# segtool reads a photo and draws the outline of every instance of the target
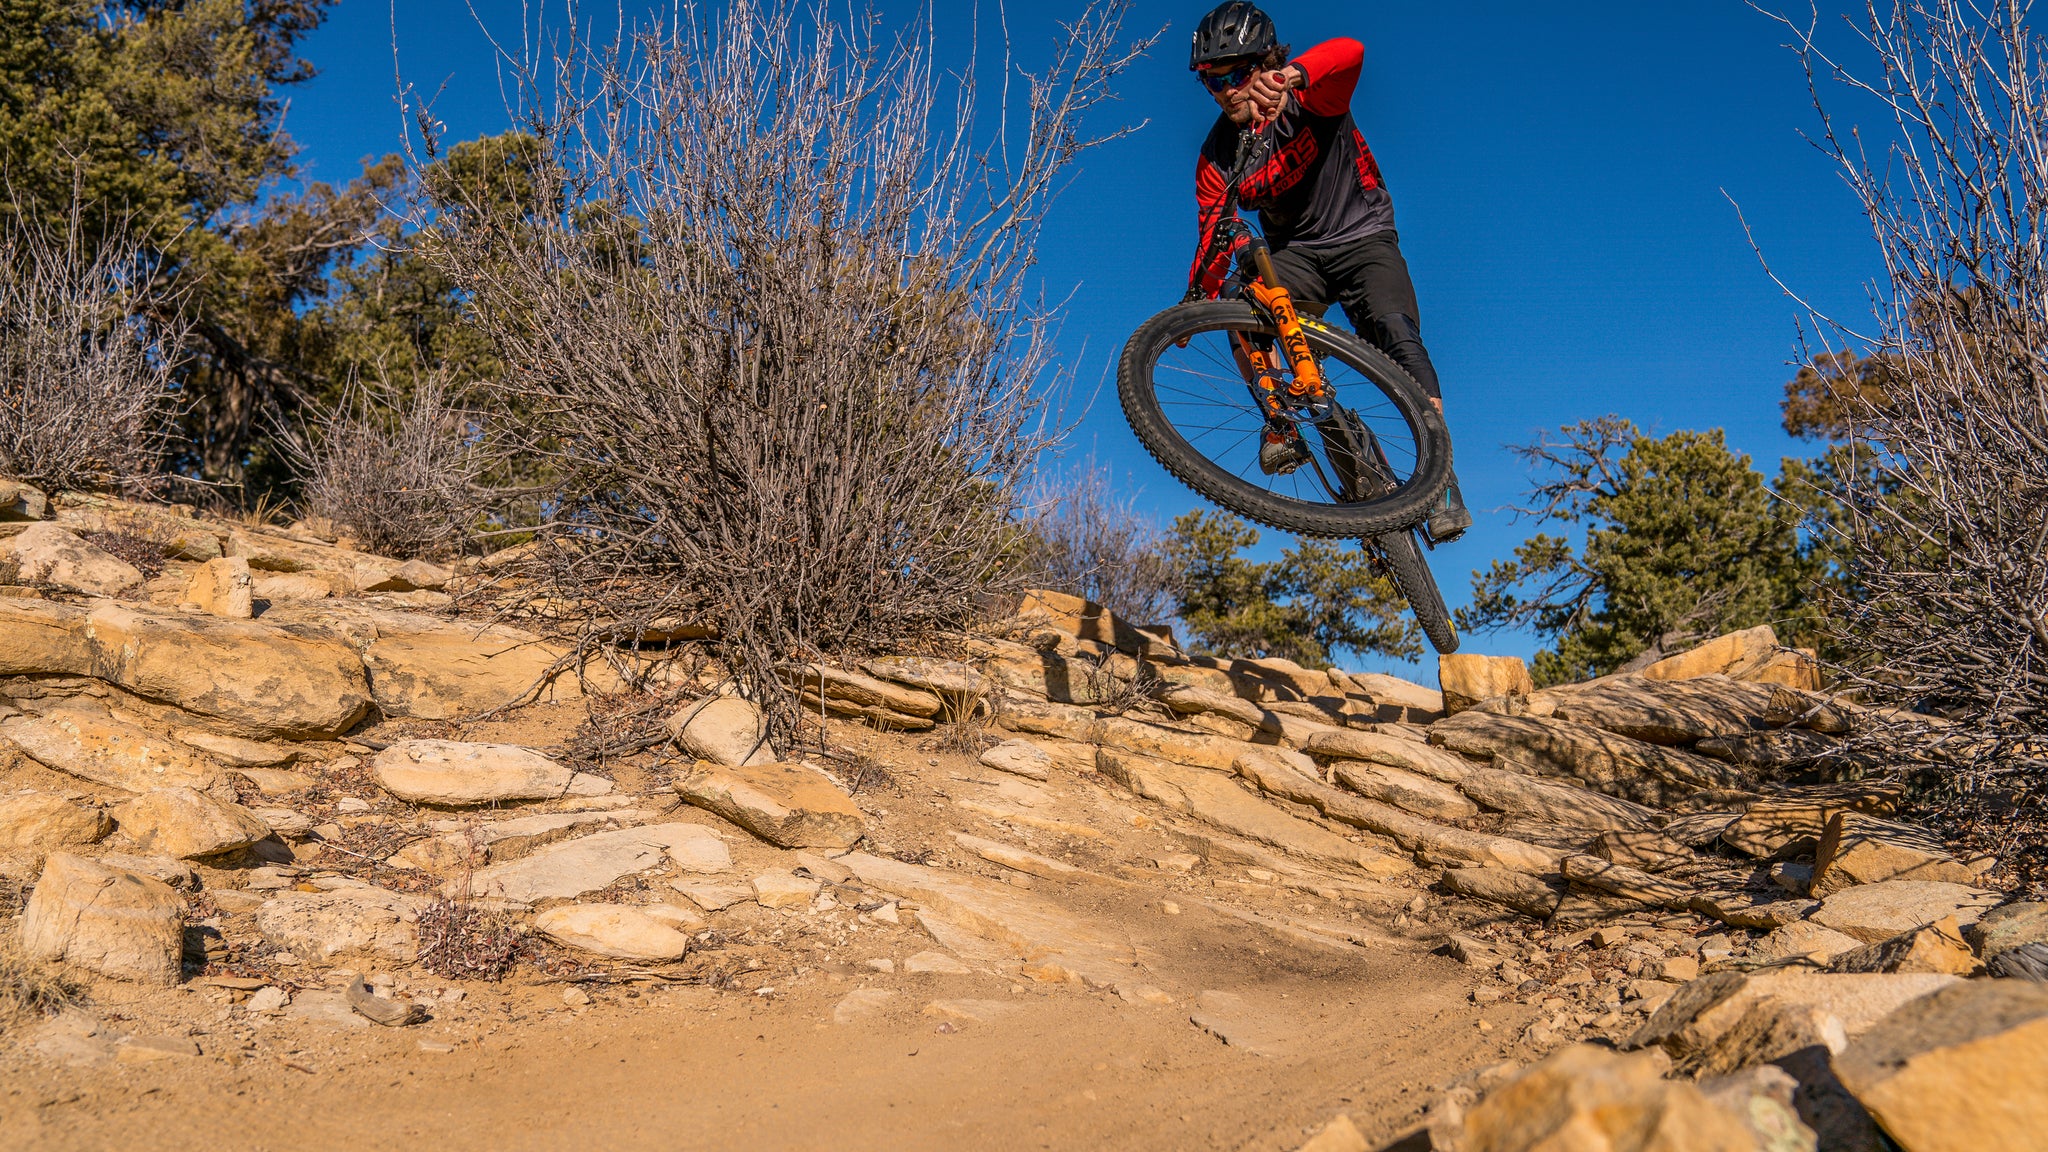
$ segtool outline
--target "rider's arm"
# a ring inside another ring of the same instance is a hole
[[[1213,243],[1217,229],[1225,217],[1227,175],[1204,153],[1198,156],[1196,179],[1196,195],[1198,214],[1198,245],[1196,257],[1189,275],[1190,289],[1199,289],[1201,296],[1212,298],[1216,296],[1229,273],[1234,250],[1244,242],[1242,236],[1225,249],[1215,251]]]
[[[1326,41],[1301,53],[1288,67],[1300,72],[1298,99],[1307,112],[1319,116],[1339,116],[1348,111],[1354,90],[1362,69],[1364,46],[1355,39],[1339,38]]]

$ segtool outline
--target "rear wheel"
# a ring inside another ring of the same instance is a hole
[[[1238,337],[1269,345],[1275,330],[1261,312],[1242,301],[1206,301],[1181,304],[1154,316],[1127,341],[1119,368],[1119,397],[1132,430],[1163,467],[1198,493],[1241,516],[1281,530],[1314,537],[1369,537],[1408,530],[1432,513],[1451,475],[1451,449],[1445,426],[1417,384],[1384,353],[1352,335],[1304,318],[1304,332],[1335,397],[1318,406],[1293,407],[1278,424],[1308,447],[1309,462],[1289,474],[1266,475],[1257,462],[1262,438],[1276,424],[1254,397],[1237,359]],[[1387,458],[1388,482],[1367,496],[1340,477],[1341,439],[1326,434],[1336,403],[1347,407],[1377,439]]]
[[[1446,655],[1455,652],[1459,644],[1458,635],[1432,573],[1424,559],[1415,529],[1382,535],[1372,541],[1386,564],[1396,588],[1407,601],[1413,614],[1436,652]]]

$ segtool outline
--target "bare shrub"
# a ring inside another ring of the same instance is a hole
[[[775,742],[786,748],[801,718],[777,667],[893,647],[969,619],[990,589],[1016,583],[1006,560],[1021,479],[1048,440],[1043,416],[1053,372],[1050,317],[1026,298],[1026,275],[1059,172],[1091,144],[1081,122],[1135,55],[1119,46],[1123,0],[1092,8],[1070,27],[1044,72],[1022,78],[1023,105],[1004,126],[978,108],[970,75],[951,110],[921,23],[881,43],[874,23],[829,9],[734,2],[713,14],[685,4],[672,24],[643,27],[606,46],[570,37],[549,57],[514,62],[527,141],[452,175],[425,175],[419,249],[456,282],[506,370],[486,386],[497,407],[517,415],[519,446],[550,476],[544,525],[518,574],[550,591],[588,643],[676,616],[716,624],[718,657],[746,694],[768,706]]]
[[[54,964],[36,959],[23,952],[12,933],[0,934],[0,1026],[22,1019],[51,1015],[84,999],[84,986]]]
[[[1086,597],[1131,622],[1150,623],[1168,620],[1177,607],[1181,584],[1180,573],[1164,554],[1162,532],[1135,510],[1133,497],[1118,494],[1111,470],[1090,458],[1039,484],[1031,502],[1027,563],[1031,584]]]
[[[337,403],[278,437],[300,488],[304,513],[326,518],[370,552],[405,558],[444,558],[460,551],[468,533],[476,527],[487,503],[481,481],[493,458],[482,420],[455,404],[446,381],[427,373],[404,392],[388,381],[352,382]]]
[[[474,979],[497,980],[506,975],[529,950],[527,938],[504,917],[478,908],[465,900],[437,899],[419,912],[417,924],[419,936],[418,963],[427,970],[446,979]]]
[[[1825,128],[1822,140],[1871,223],[1888,274],[1870,337],[1828,327],[1882,363],[1881,400],[1848,404],[1853,433],[1873,449],[1872,467],[1849,477],[1846,517],[1857,594],[1841,606],[1838,641],[1852,656],[1852,679],[1868,696],[1939,716],[1948,722],[1923,729],[1918,758],[1942,777],[1949,801],[2007,850],[2030,854],[2036,877],[2048,877],[2048,651],[2048,253],[2042,205],[2048,202],[2048,58],[2020,3],[1904,0],[1868,10],[1858,49],[1871,60],[1867,74],[1825,52],[1811,29],[1794,29],[1811,75],[1830,74],[1891,122],[1878,161],[1866,154],[1871,131],[1840,132],[1816,90]],[[1811,362],[1817,372],[1832,363],[1824,353]]]
[[[169,386],[174,350],[183,340],[183,330],[140,318],[138,248],[122,231],[89,244],[79,211],[73,211],[66,235],[55,237],[15,218],[0,224],[0,473],[29,481],[49,491],[112,489],[137,493],[159,486],[175,410]]]

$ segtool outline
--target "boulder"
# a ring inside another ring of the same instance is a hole
[[[409,963],[416,958],[418,947],[417,918],[428,902],[423,898],[378,888],[353,886],[313,892],[288,891],[266,901],[256,912],[257,929],[270,945],[290,952],[307,964],[326,965],[342,957]]]
[[[1649,1054],[1622,1055],[1588,1045],[1576,1045],[1560,1050],[1495,1090],[1467,1113],[1457,1147],[1463,1152],[1761,1152],[1755,1137],[1741,1118],[1709,1102],[1694,1083],[1664,1080],[1662,1064]]]
[[[1780,859],[1815,851],[1831,819],[1838,814],[1870,803],[1851,796],[1760,800],[1752,803],[1720,833],[1723,842],[1751,856],[1764,859]]]
[[[92,596],[117,597],[140,587],[146,579],[140,571],[56,524],[40,521],[6,539],[0,539],[0,583],[45,585]]]
[[[23,948],[32,957],[72,964],[107,977],[167,986],[177,983],[181,973],[184,903],[169,886],[158,880],[102,865],[67,853],[50,853],[19,921]]]
[[[1525,696],[1536,691],[1523,659],[1512,656],[1491,656],[1463,653],[1439,655],[1439,677],[1444,711],[1449,716],[1466,710],[1481,701],[1512,694]]]
[[[675,783],[676,790],[687,802],[715,813],[772,843],[785,848],[847,848],[866,834],[866,818],[848,795],[820,771],[804,764],[783,762],[729,768],[701,760]]]
[[[1042,781],[1049,779],[1054,758],[1037,745],[1025,740],[1012,739],[985,750],[979,758],[980,763],[990,768],[1031,779]]]
[[[253,593],[250,569],[245,559],[224,557],[210,560],[195,570],[183,596],[183,604],[191,605],[210,615],[230,619],[250,619],[253,614]]]
[[[30,599],[0,598],[0,675],[91,675],[93,668],[93,650],[85,628],[86,610],[75,606]]]
[[[1481,866],[1446,868],[1441,879],[1444,886],[1457,894],[1498,904],[1538,919],[1547,919],[1557,910],[1563,894],[1559,887],[1522,872]]]
[[[1560,719],[1529,716],[1506,716],[1474,710],[1455,715],[1430,727],[1429,742],[1482,759],[1527,763],[1543,774],[1576,778],[1594,789],[1643,804],[1668,807],[1701,790],[1746,788],[1750,782],[1744,774],[1727,764]]]
[[[1976,883],[1977,871],[1952,857],[1938,839],[1924,830],[1857,812],[1837,812],[1831,815],[1818,842],[1810,891],[1816,898],[1852,886],[1891,880],[1924,880],[1967,885]]]
[[[515,745],[435,740],[408,740],[394,743],[374,757],[370,771],[379,786],[399,798],[416,803],[461,807],[520,800],[550,799],[562,796],[571,782],[572,770],[535,751]]]
[[[1988,980],[1953,984],[1901,1007],[1862,1036],[1835,1063],[1840,1079],[1904,1152],[1962,1152],[2039,1147],[2048,1122],[2048,986],[2015,980]]]
[[[149,612],[124,605],[100,604],[89,613],[85,627],[94,647],[94,675],[147,698],[224,720],[250,733],[298,739],[329,738],[349,730],[368,710],[370,693],[364,666],[352,650],[329,639],[299,634],[258,621],[232,621],[203,616]]]
[[[1975,924],[1965,931],[1965,935],[1982,959],[1989,962],[2002,953],[2031,944],[2048,944],[2048,903],[2016,903],[2002,906],[1984,913]]]
[[[0,733],[38,762],[55,770],[126,791],[141,793],[171,786],[210,790],[222,782],[221,770],[180,743],[126,723],[79,709],[55,708],[38,717],[15,716],[0,722]]]
[[[112,822],[103,811],[74,804],[57,796],[34,792],[24,792],[0,798],[0,850],[17,849],[44,850],[96,843],[112,831]]]
[[[1960,928],[1975,924],[1983,912],[1997,905],[2001,897],[1995,892],[1956,884],[1931,881],[1894,880],[1848,888],[1828,896],[1811,920],[1867,943],[1879,942],[1950,916]]]
[[[337,588],[338,581],[327,573],[279,573],[251,571],[251,598],[271,604],[284,601],[303,600],[324,600],[335,596],[346,588]]]
[[[41,521],[48,517],[48,503],[46,495],[39,489],[23,481],[0,477],[0,522]]]
[[[1154,629],[1141,630],[1098,604],[1073,595],[1047,590],[1027,590],[1018,610],[1018,622],[1052,628],[1082,640],[1090,641],[1131,653],[1172,654],[1175,650],[1169,637],[1163,641]]]
[[[695,757],[722,766],[772,763],[776,759],[774,749],[767,743],[765,718],[758,704],[740,697],[712,695],[683,706],[665,721],[665,728],[683,749]]]
[[[1373,719],[1383,723],[1430,724],[1444,717],[1444,703],[1441,692],[1390,675],[1379,673],[1344,673],[1345,684],[1342,690],[1348,697],[1368,701],[1374,708]]]
[[[250,846],[271,836],[272,828],[241,805],[216,801],[187,786],[153,790],[115,810],[115,817],[123,834],[142,851],[183,859],[202,858]]]
[[[1543,690],[1537,697],[1551,705],[1551,715],[1659,745],[1690,745],[1709,737],[1746,733],[1761,726],[1763,714],[1771,699],[1771,688],[1715,675],[1679,680],[1662,680],[1634,675],[1614,675],[1581,684]]]
[[[669,961],[682,958],[689,950],[691,938],[672,923],[656,917],[641,908],[617,904],[569,904],[550,909],[535,917],[534,928],[555,941],[580,950],[614,958],[643,961]]]
[[[1829,970],[1837,972],[1862,972],[1942,973],[1963,976],[1974,975],[1982,966],[1966,942],[1953,918],[1944,918],[1931,924],[1876,943],[1867,944],[1836,956],[1829,962]]]
[[[526,857],[477,870],[466,885],[459,877],[442,888],[449,895],[471,894],[529,903],[550,899],[574,899],[603,889],[624,877],[659,866],[665,858],[687,871],[702,873],[721,872],[731,867],[730,851],[712,830],[695,824],[673,823],[602,832],[551,845]]]

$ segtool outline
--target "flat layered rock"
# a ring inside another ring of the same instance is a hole
[[[961,847],[985,860],[1027,874],[1049,878],[1077,877],[1085,874],[1074,865],[1021,848],[961,832],[954,832],[954,839]]]
[[[45,493],[36,487],[20,480],[0,478],[0,522],[40,521],[46,519],[48,514],[48,501]]]
[[[93,596],[116,597],[140,587],[146,580],[140,571],[56,524],[41,521],[8,538],[0,540],[0,582],[49,586]]]
[[[1364,797],[1386,803],[1423,817],[1440,821],[1461,820],[1478,814],[1480,808],[1457,789],[1430,778],[1398,768],[1361,761],[1339,761],[1331,773],[1344,787]]]
[[[1708,737],[1692,745],[1694,751],[1770,777],[1810,765],[1838,747],[1838,742],[1824,735],[1803,729],[1787,728]]]
[[[1376,849],[1352,843],[1334,833],[1293,816],[1265,802],[1224,774],[1152,759],[1105,747],[1097,761],[1102,772],[1141,796],[1235,834],[1301,856],[1380,876],[1407,871],[1410,865]]]
[[[1696,891],[1692,887],[1621,864],[1588,855],[1573,855],[1562,862],[1562,874],[1571,882],[1648,905],[1686,911]]]
[[[173,738],[232,768],[279,768],[291,763],[298,758],[298,749],[265,741],[258,741],[191,728],[173,728]]]
[[[1752,803],[1721,832],[1720,838],[1731,847],[1757,858],[1780,858],[1799,855],[1815,850],[1831,819],[1839,814],[1868,806],[1874,802],[1851,794],[1835,797],[1826,796],[1760,800]]]
[[[36,761],[55,770],[135,794],[168,787],[186,787],[210,791],[223,781],[218,767],[183,744],[138,727],[80,709],[59,708],[38,717],[13,717],[0,722],[0,733]]]
[[[1591,847],[1592,853],[1600,858],[1654,873],[1696,862],[1697,857],[1687,846],[1657,830],[1645,828],[1638,830],[1608,830],[1596,837]]]
[[[1883,941],[1865,945],[1834,957],[1829,964],[1829,970],[1839,972],[1865,972],[1943,973],[1968,977],[1981,970],[1982,965],[1966,942],[1953,918],[1945,918],[1934,923]]]
[[[430,826],[438,835],[418,840],[386,859],[388,864],[448,875],[489,862],[502,863],[522,857],[540,848],[583,833],[647,822],[653,814],[637,809],[539,814],[478,822],[450,820],[436,821]]]
[[[1779,651],[1777,635],[1768,624],[1725,634],[1679,654],[1663,658],[1642,669],[1640,675],[1650,679],[1680,680],[1713,675],[1743,677],[1764,667]]]
[[[1538,695],[1550,702],[1554,716],[1659,745],[1689,745],[1711,737],[1747,733],[1762,727],[1763,715],[1771,700],[1770,687],[1713,674],[1696,678],[1665,680],[1629,675],[1608,676],[1585,684],[1545,690]]]
[[[74,804],[60,797],[43,793],[25,792],[0,798],[0,850],[13,849],[47,850],[96,843],[113,829],[113,823],[103,811]]]
[[[1165,727],[1123,717],[1105,717],[1097,721],[1091,733],[1091,742],[1124,750],[1148,757],[1228,773],[1235,758],[1252,745],[1217,735]]]
[[[1563,893],[1559,887],[1526,873],[1506,869],[1480,866],[1446,868],[1442,878],[1444,886],[1457,894],[1498,904],[1538,919],[1547,919],[1558,909]]]
[[[2048,1126],[2048,1091],[2043,1091],[2043,1069],[2048,1067],[2048,986],[2020,980],[1988,980],[1953,985],[1901,1007],[1843,1052],[1835,1064],[1839,1078],[1899,1146],[1915,1152],[1960,1152],[2037,1147]]]
[[[758,704],[738,696],[714,696],[703,697],[684,706],[665,720],[665,727],[685,751],[700,759],[724,766],[771,763],[777,759],[766,738],[766,720]]]
[[[500,625],[482,626],[423,613],[340,600],[276,603],[260,618],[347,645],[368,671],[375,704],[385,716],[440,720],[460,719],[480,715],[525,700],[562,700],[580,698],[580,686],[567,650],[525,631]]]
[[[1975,924],[1984,911],[1996,906],[2001,898],[1997,892],[1952,883],[1897,880],[1853,887],[1829,895],[1811,920],[1867,943],[1880,941],[1951,916],[1961,928]]]
[[[352,958],[407,963],[414,961],[418,951],[418,916],[428,903],[424,898],[363,885],[315,892],[288,891],[266,901],[256,912],[257,929],[271,946],[290,952],[307,964],[326,965],[338,959]]]
[[[531,903],[549,899],[573,899],[607,887],[621,878],[659,866],[665,858],[687,871],[706,873],[724,872],[731,867],[730,851],[715,833],[699,825],[675,823],[602,832],[552,845],[527,857],[477,870],[470,883],[474,895]],[[459,890],[460,880],[443,887],[452,894]]]
[[[858,714],[874,710],[929,721],[939,716],[944,702],[934,693],[851,671],[823,665],[806,665],[801,672],[801,686],[815,695],[820,695],[828,709]]]
[[[1810,890],[1817,898],[1848,887],[1891,880],[1924,880],[1968,885],[1977,882],[1977,871],[1952,857],[1938,838],[1919,828],[1856,812],[1838,812],[1830,817],[1818,842]]]
[[[850,797],[822,772],[801,763],[778,763],[740,767],[723,767],[701,761],[675,784],[676,790],[687,802],[713,812],[776,845],[787,848],[847,848],[866,834],[866,818]]]
[[[1719,972],[1686,984],[1624,1044],[1627,1048],[1662,1047],[1682,1065],[1707,1052],[1759,1005],[1772,1002],[1813,1007],[1838,1022],[1843,1036],[1854,1037],[1863,1034],[1900,1006],[1958,982],[1955,976],[1935,974],[1843,974],[1794,971],[1759,973]]]
[[[939,921],[1021,966],[1024,974],[1040,981],[1083,983],[1096,988],[1111,988],[1140,975],[1137,949],[1125,939],[1066,911],[1056,904],[1003,883],[856,852],[839,859],[866,885],[918,903],[920,922]]]
[[[535,929],[557,942],[579,950],[620,959],[657,962],[680,959],[688,952],[691,941],[687,932],[679,929],[675,915],[665,918],[640,907],[617,904],[569,904],[544,911],[534,919]]]
[[[881,679],[933,693],[948,701],[953,713],[964,715],[973,702],[987,695],[994,687],[987,677],[969,665],[956,661],[929,657],[900,655],[881,657],[868,661],[864,666],[869,673]]]
[[[1390,675],[1378,673],[1346,673],[1344,691],[1348,696],[1365,698],[1375,706],[1375,719],[1385,723],[1402,723],[1427,724],[1443,718],[1444,704],[1441,692]]]
[[[521,800],[553,799],[563,795],[571,782],[572,770],[537,752],[515,745],[436,740],[409,740],[397,742],[377,754],[371,765],[371,774],[382,789],[412,803],[462,807]]]
[[[273,835],[270,826],[242,805],[217,801],[187,786],[154,790],[116,809],[114,814],[123,834],[142,851],[183,859],[199,859],[247,847]]]
[[[1480,765],[1457,754],[1428,744],[1384,733],[1355,730],[1333,730],[1317,734],[1302,747],[1304,751],[1322,760],[1357,760],[1401,769],[1457,786]]]
[[[1823,965],[1864,945],[1862,941],[1809,920],[1795,920],[1773,929],[1762,939],[1752,944],[1750,955],[1753,960],[1765,962],[1802,958]]]
[[[1092,741],[1097,717],[1092,710],[1054,702],[1011,699],[1007,701],[996,717],[997,726],[1013,732],[1042,735],[1083,743]]]
[[[1647,807],[1570,782],[1474,764],[1456,784],[1460,792],[1488,809],[1517,817],[1571,828],[1634,833],[1654,827],[1659,814]]]
[[[86,629],[86,610],[71,605],[31,599],[0,598],[0,675],[91,675],[95,658]]]
[[[169,986],[180,978],[185,902],[164,882],[65,853],[53,852],[46,857],[42,872],[20,918],[22,950],[34,958],[71,964],[109,978]]]
[[[1986,963],[2005,952],[2031,945],[2048,944],[2048,903],[2026,902],[2005,905],[1984,913],[1976,924],[1965,931],[1965,935]]]
[[[1500,1086],[1466,1114],[1454,1146],[1476,1152],[1550,1152],[1635,1149],[1663,1152],[1750,1152],[1760,1146],[1741,1116],[1710,1102],[1694,1083],[1664,1079],[1664,1067],[1650,1055],[1620,1055],[1583,1043],[1564,1048]]]
[[[304,635],[259,621],[224,620],[200,615],[158,613],[102,602],[87,615],[86,631],[94,650],[93,674],[140,696],[229,722],[249,734],[319,740],[347,732],[366,712],[372,699],[364,662],[346,646],[324,637]]]
[[[1668,807],[1695,793],[1711,789],[1743,789],[1750,783],[1745,775],[1728,764],[1608,732],[1586,725],[1552,718],[1505,716],[1470,710],[1431,726],[1430,741],[1460,753],[1497,761],[1511,761],[1533,765],[1539,773],[1576,778],[1594,789],[1643,804]]]
[[[1264,790],[1290,800],[1314,806],[1328,818],[1384,836],[1428,862],[1437,865],[1472,864],[1535,874],[1556,873],[1564,852],[1489,833],[1475,832],[1432,821],[1405,811],[1325,785],[1267,754],[1242,757],[1237,766],[1240,773]]]

